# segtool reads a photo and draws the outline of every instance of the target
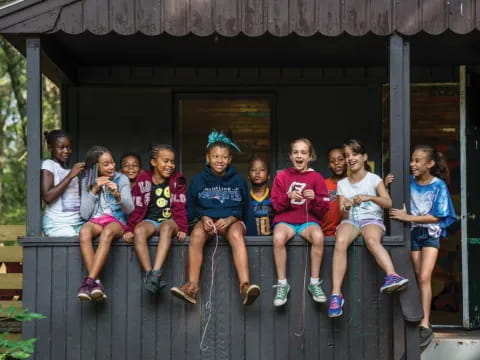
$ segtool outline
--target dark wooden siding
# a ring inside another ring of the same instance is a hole
[[[257,302],[248,308],[241,305],[236,274],[232,261],[230,247],[221,240],[218,252],[213,299],[213,315],[205,339],[206,351],[200,351],[201,332],[206,320],[205,304],[210,284],[213,241],[206,248],[201,283],[200,304],[190,306],[171,296],[167,288],[156,297],[143,290],[142,275],[133,247],[120,242],[113,246],[101,276],[109,297],[103,304],[83,303],[77,300],[76,292],[84,273],[77,239],[50,238],[28,238],[23,240],[25,262],[24,273],[24,303],[28,308],[46,315],[47,319],[24,324],[24,337],[38,337],[34,359],[48,360],[101,359],[190,359],[336,359],[394,359],[394,349],[403,355],[406,343],[399,343],[398,336],[404,336],[405,326],[398,302],[391,297],[380,294],[379,287],[383,281],[383,275],[366,249],[358,243],[349,251],[349,267],[343,290],[346,298],[345,313],[341,318],[333,320],[327,317],[327,306],[314,303],[308,294],[305,303],[305,329],[303,337],[297,336],[302,298],[303,267],[306,248],[300,239],[293,240],[288,247],[288,276],[292,286],[288,304],[280,309],[272,306],[274,290],[272,285],[276,279],[270,238],[247,239],[252,282],[260,284],[263,292]],[[174,243],[165,266],[165,276],[169,286],[182,284],[182,251],[187,251],[187,246]],[[331,286],[331,263],[333,247],[330,239],[326,245],[321,274],[325,290],[329,293]],[[387,247],[394,248],[402,242],[386,239]],[[156,242],[152,241],[150,251],[153,255]]]
[[[116,0],[112,1],[96,0],[75,1],[71,0],[50,0],[40,2],[36,5],[13,12],[7,8],[0,12],[0,31],[6,33],[40,33],[64,31],[70,34],[77,34],[88,31],[99,36],[113,31],[119,34],[128,35],[139,32],[149,36],[164,33],[176,36],[181,36],[191,33],[201,36],[217,33],[224,36],[234,36],[241,33],[252,37],[269,33],[275,36],[284,36],[294,33],[301,36],[310,36],[317,33],[330,36],[336,36],[342,33],[360,36],[369,32],[380,35],[388,35],[396,32],[406,35],[412,35],[423,31],[429,34],[437,35],[447,30],[462,34],[478,29],[480,23],[476,18],[480,12],[478,0],[430,0],[426,1],[410,0],[263,0],[204,0],[200,1],[180,0]]]

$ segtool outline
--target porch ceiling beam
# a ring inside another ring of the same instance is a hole
[[[41,160],[42,107],[42,90],[41,67],[41,43],[39,37],[30,37],[26,39],[27,75],[27,221],[26,232],[28,236],[41,236],[41,216],[40,177]]]
[[[41,57],[41,72],[45,75],[59,87],[63,84],[77,83],[77,75],[76,66],[74,62],[57,46],[53,40],[42,38],[41,39],[42,44]],[[4,37],[21,53],[26,57],[26,41],[25,36],[13,34],[5,34]]]

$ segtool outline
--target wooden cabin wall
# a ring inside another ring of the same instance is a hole
[[[148,161],[148,148],[151,143],[174,143],[176,134],[175,115],[175,96],[183,94],[258,94],[273,95],[274,105],[272,111],[274,136],[276,145],[276,169],[281,169],[288,165],[289,142],[295,137],[306,136],[312,140],[319,154],[319,159],[313,166],[324,174],[328,173],[324,151],[330,147],[353,137],[363,140],[367,145],[370,160],[374,160],[377,173],[381,173],[381,107],[382,87],[388,80],[387,70],[383,68],[167,68],[142,67],[85,67],[78,70],[79,85],[63,87],[64,125],[74,136],[77,156],[81,160],[89,146],[99,144],[108,146],[118,158],[124,152],[135,151],[141,155],[145,165]],[[412,70],[412,81],[422,82],[437,81],[454,81],[456,74],[455,67],[419,67]]]
[[[25,306],[45,315],[46,319],[24,323],[23,332],[26,338],[37,337],[33,359],[42,360],[121,359],[168,360],[218,360],[222,359],[275,360],[319,359],[330,360],[374,360],[401,359],[405,352],[404,323],[397,297],[380,294],[379,288],[383,281],[383,274],[365,247],[355,245],[350,248],[349,265],[343,288],[346,301],[342,317],[334,319],[327,318],[327,304],[314,303],[309,293],[305,293],[305,316],[302,322],[302,304],[305,243],[299,238],[292,240],[288,247],[288,275],[292,286],[288,304],[280,308],[273,307],[275,273],[270,236],[246,239],[252,281],[262,286],[262,294],[254,304],[248,307],[242,306],[230,246],[221,239],[217,254],[213,298],[213,312],[204,343],[204,350],[199,349],[207,314],[206,309],[211,279],[211,260],[215,242],[211,241],[206,246],[201,279],[201,287],[197,305],[188,305],[169,294],[168,287],[180,285],[183,281],[182,250],[187,257],[187,246],[174,241],[164,268],[164,277],[169,286],[154,297],[143,288],[142,273],[132,246],[120,241],[115,242],[100,276],[109,297],[102,303],[80,302],[76,296],[76,291],[85,273],[76,238],[29,238],[22,241],[24,248]],[[330,292],[333,246],[325,246],[321,276],[324,282],[325,291]],[[157,242],[153,239],[150,243],[150,254],[154,254]]]

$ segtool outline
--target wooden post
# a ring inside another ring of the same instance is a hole
[[[42,130],[42,89],[41,66],[41,45],[39,37],[32,37],[26,39],[27,67],[27,219],[26,232],[27,236],[41,236],[41,207],[40,184],[41,152]]]
[[[390,39],[390,151],[391,171],[395,176],[395,180],[391,185],[391,194],[394,208],[402,208],[404,203],[409,210],[410,194],[409,166],[410,152],[410,50],[408,42],[398,35],[394,34]],[[405,359],[420,359],[420,353],[417,323],[423,318],[423,312],[421,306],[419,292],[413,268],[410,259],[410,224],[392,220],[391,227],[391,235],[403,236],[405,245],[392,250],[392,258],[396,271],[403,276],[409,279],[408,287],[400,296],[400,304],[406,324],[401,324],[398,316],[394,328],[394,337],[405,338],[404,344],[394,344],[396,354],[405,353]]]

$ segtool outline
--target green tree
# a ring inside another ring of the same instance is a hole
[[[25,224],[26,204],[26,136],[27,113],[26,104],[26,62],[24,57],[14,49],[12,45],[2,37],[0,37],[0,180],[0,224]],[[43,130],[49,130],[60,126],[60,93],[58,87],[43,76]]]

